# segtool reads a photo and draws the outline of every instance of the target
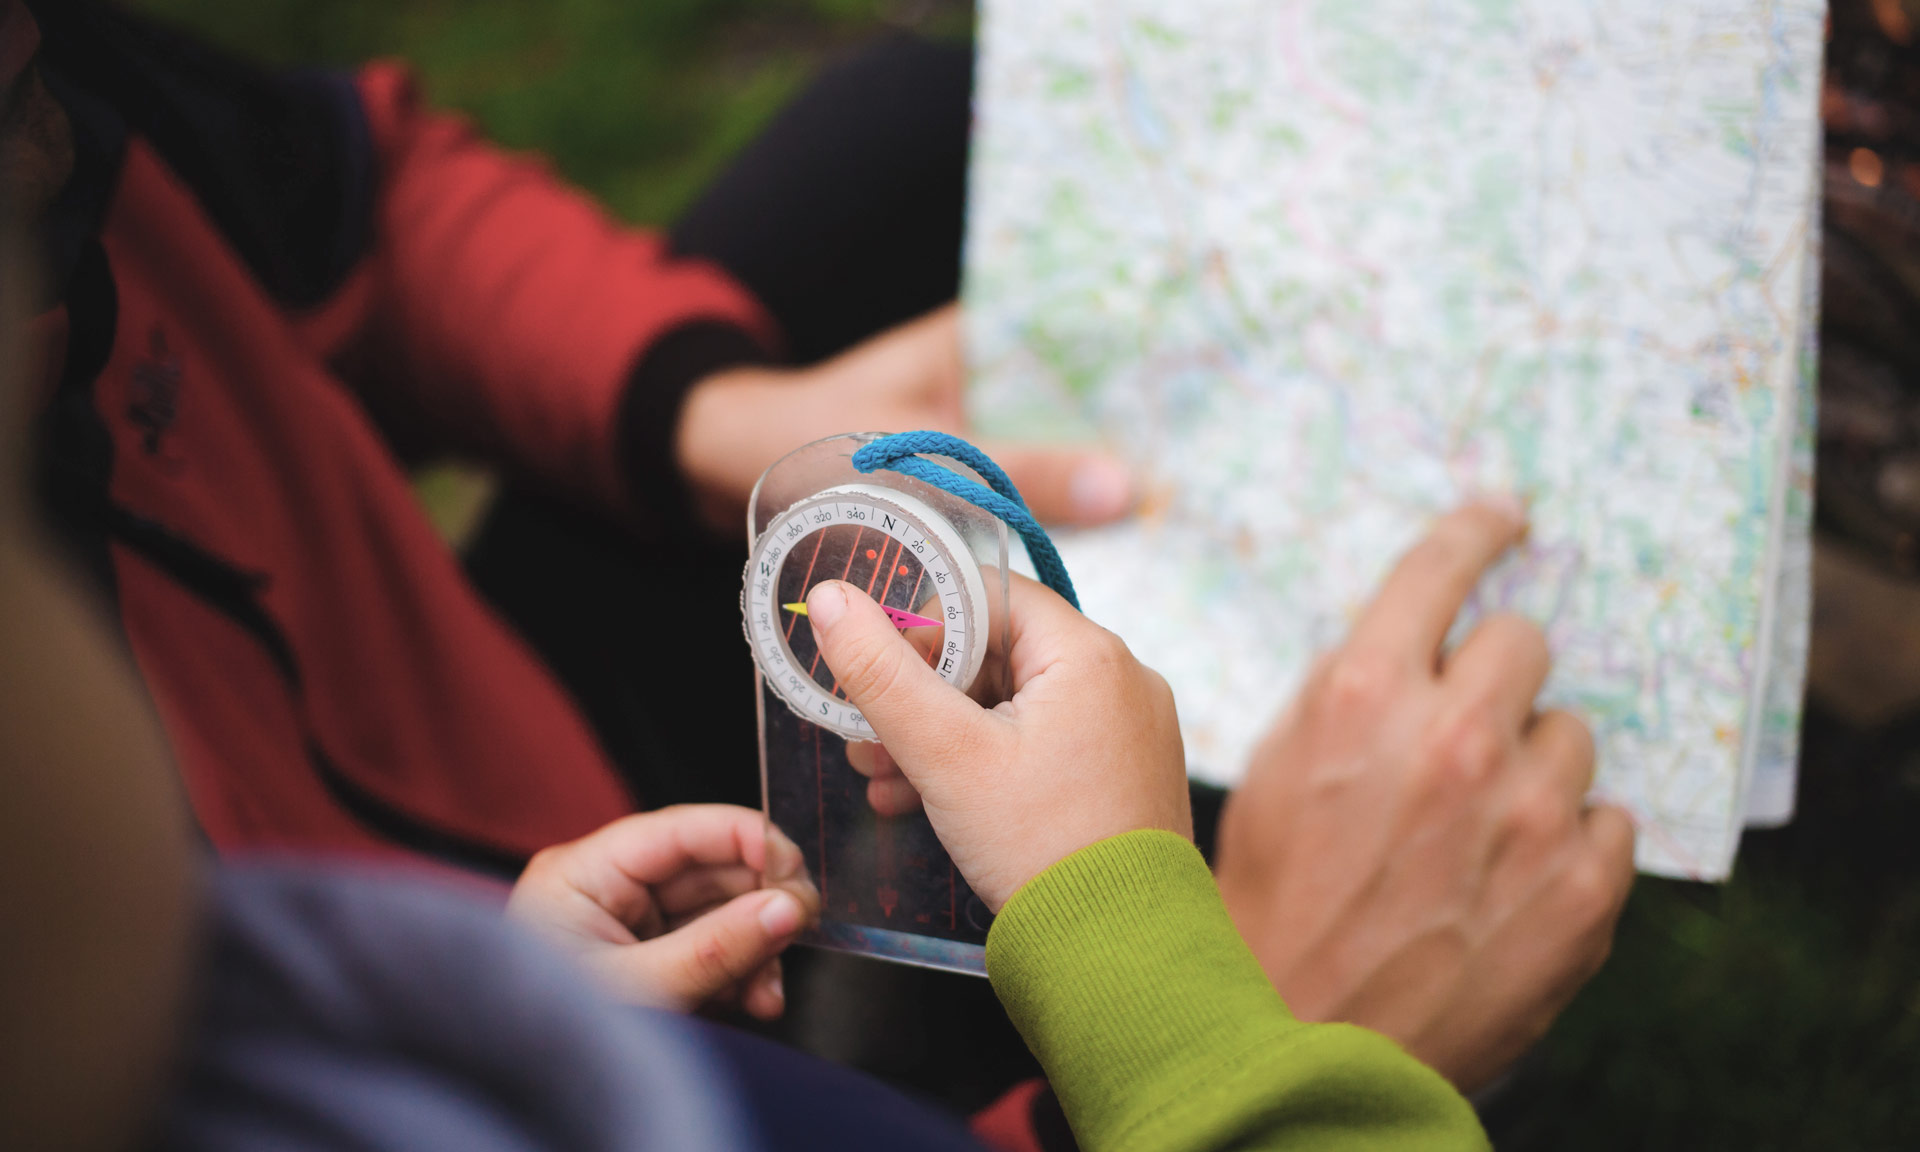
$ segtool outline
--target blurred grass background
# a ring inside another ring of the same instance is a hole
[[[1867,1149],[1920,1147],[1920,721],[1858,732],[1815,710],[1808,720],[1802,816],[1789,830],[1750,835],[1735,882],[1719,887],[1642,880],[1626,915],[1613,959],[1487,1113],[1502,1148],[1636,1148]],[[350,65],[375,56],[401,56],[416,64],[434,101],[470,112],[497,141],[549,154],[559,169],[634,223],[663,224],[787,100],[824,57],[892,27],[938,36],[966,36],[973,16],[965,0],[133,0],[226,46],[282,66]],[[423,480],[423,494],[451,533],[469,518],[485,482],[467,473],[437,472]]]
[[[623,218],[640,223],[664,223],[686,204],[708,176],[780,107],[823,56],[891,26],[930,35],[965,36],[971,28],[971,6],[959,0],[388,0],[133,0],[136,6],[178,21],[222,44],[275,64],[349,66],[377,56],[403,56],[419,70],[434,101],[472,113],[497,142],[547,153],[568,177],[596,194]]]

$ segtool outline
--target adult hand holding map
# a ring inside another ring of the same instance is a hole
[[[1805,581],[1818,83],[1824,7],[1819,1],[1307,0],[989,0],[985,5],[966,288],[973,420],[990,435],[1097,439],[1134,461],[1152,493],[1142,521],[1061,540],[1086,608],[1174,684],[1194,774],[1228,784],[1319,653],[1338,644],[1391,561],[1445,509],[1479,492],[1515,493],[1529,504],[1534,531],[1524,549],[1480,586],[1467,615],[1518,610],[1544,626],[1557,661],[1545,698],[1591,723],[1599,745],[1598,793],[1634,813],[1643,868],[1708,879],[1726,876],[1750,805],[1789,811],[1807,614]]]
[[[1551,661],[1539,627],[1510,613],[1488,616],[1444,659],[1440,651],[1466,597],[1489,565],[1521,539],[1526,527],[1521,509],[1495,504],[1468,505],[1445,516],[1395,565],[1341,647],[1317,662],[1300,694],[1263,741],[1221,816],[1215,869],[1222,896],[1242,936],[1291,1010],[1305,1020],[1341,1020],[1383,1032],[1468,1093],[1491,1081],[1532,1045],[1604,960],[1633,879],[1633,827],[1623,810],[1584,802],[1594,771],[1594,746],[1584,723],[1565,711],[1534,712]]]

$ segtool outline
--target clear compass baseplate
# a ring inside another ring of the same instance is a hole
[[[843,580],[867,592],[943,679],[987,707],[1008,696],[1008,529],[998,518],[947,492],[888,470],[863,475],[852,464],[853,453],[882,434],[857,434],[810,443],[771,466],[756,486],[749,510],[750,557],[742,580],[742,618],[758,677],[763,796],[769,821],[801,847],[823,903],[823,923],[805,942],[926,966],[981,974],[989,914],[960,878],[921,814],[880,817],[866,801],[866,782],[845,757],[848,743],[876,740],[869,722],[849,700],[819,651],[805,613],[806,596],[820,581]],[[961,464],[937,461],[971,480],[979,477]]]

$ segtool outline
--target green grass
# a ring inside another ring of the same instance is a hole
[[[542,150],[571,179],[592,191],[625,219],[656,224],[670,219],[721,163],[777,110],[824,54],[889,26],[908,26],[934,34],[965,33],[968,10],[951,0],[884,4],[867,0],[247,0],[137,0],[138,6],[197,29],[215,41],[277,65],[350,65],[378,56],[403,56],[419,70],[432,101],[473,114],[492,138],[512,147]]]
[[[1803,816],[1790,830],[1751,837],[1735,881],[1720,888],[1643,880],[1627,912],[1613,960],[1568,1013],[1490,1115],[1503,1148],[1856,1149],[1920,1147],[1920,756],[1920,726],[1860,734],[1818,719],[1808,727]],[[194,26],[216,40],[273,63],[348,65],[379,54],[405,57],[419,68],[432,101],[471,113],[496,140],[549,154],[560,169],[632,222],[663,223],[768,119],[824,55],[890,24],[908,23],[938,34],[965,33],[970,15],[963,0],[474,0],[138,0],[144,7]],[[471,498],[471,481],[442,475],[423,481],[430,504],[449,507]]]

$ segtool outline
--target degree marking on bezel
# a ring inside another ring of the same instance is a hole
[[[872,730],[858,710],[822,688],[810,675],[802,673],[772,610],[785,560],[796,554],[804,537],[833,526],[850,524],[873,528],[914,551],[923,572],[947,578],[935,593],[943,609],[957,610],[950,616],[943,610],[943,644],[958,643],[958,651],[934,663],[935,673],[964,691],[977,676],[985,657],[972,642],[973,613],[985,609],[983,580],[960,534],[920,500],[888,488],[864,485],[845,485],[820,491],[772,518],[750,551],[742,611],[752,651],[767,683],[794,714],[854,740],[872,739]],[[761,576],[757,571],[762,562],[771,566],[771,575]],[[758,611],[761,626],[757,635],[753,626]]]

